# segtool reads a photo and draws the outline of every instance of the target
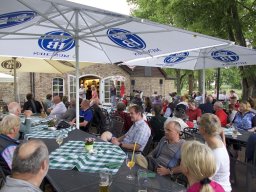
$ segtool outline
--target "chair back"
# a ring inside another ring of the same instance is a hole
[[[148,155],[151,149],[152,144],[153,142],[153,138],[151,134],[150,136],[147,143],[142,152],[143,155],[146,156]]]
[[[124,120],[121,117],[117,116],[111,116],[111,124],[110,131],[115,137],[119,137],[123,135]]]
[[[1,166],[0,167],[0,190],[2,188],[6,181],[6,176]]]

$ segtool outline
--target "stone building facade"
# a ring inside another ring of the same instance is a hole
[[[84,68],[80,70],[80,79],[79,77],[80,84],[90,80],[90,79],[94,79],[97,81],[99,94],[102,103],[108,103],[109,101],[106,94],[109,90],[110,85],[109,87],[108,83],[114,83],[120,86],[120,81],[124,82],[126,90],[126,94],[129,95],[135,90],[143,91],[144,96],[151,96],[153,92],[157,91],[159,95],[167,96],[170,92],[174,91],[174,81],[172,78],[168,78],[162,69],[158,68],[135,67],[135,69],[131,69],[126,66],[120,66],[113,64],[95,64],[88,67]],[[75,78],[75,72],[71,72],[67,74],[57,74],[35,73],[18,73],[18,77],[17,81],[18,87],[19,98],[22,104],[25,100],[26,93],[34,92],[36,100],[44,100],[47,93],[55,94],[56,89],[60,89],[62,94],[69,97],[69,99],[74,96],[75,92],[75,86],[74,82]],[[4,102],[8,103],[14,100],[13,83],[0,83],[0,90],[1,88],[0,97]],[[59,87],[53,83],[58,81],[62,81],[62,85]]]

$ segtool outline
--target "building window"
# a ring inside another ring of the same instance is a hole
[[[54,78],[52,81],[52,94],[55,95],[63,96],[64,94],[64,82],[63,78]]]

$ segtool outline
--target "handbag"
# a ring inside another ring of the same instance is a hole
[[[57,130],[62,129],[69,128],[70,126],[70,124],[66,121],[62,120],[57,124],[56,128],[57,126]]]

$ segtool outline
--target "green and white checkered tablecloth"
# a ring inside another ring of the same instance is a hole
[[[86,152],[84,146],[84,141],[69,141],[63,145],[59,148],[54,151],[50,154],[50,169],[70,170],[76,167],[80,172],[88,172],[95,173],[105,171],[107,171],[113,174],[117,173],[123,162],[126,156],[124,152],[117,146],[110,143],[104,142],[94,142],[94,152],[90,153]]]
[[[31,138],[45,138],[52,139],[56,138],[56,134],[59,130],[56,131],[49,130],[47,129],[43,129],[42,127],[38,126],[36,127],[31,127],[31,131],[30,133],[25,135],[25,140]],[[68,127],[70,128],[62,129],[60,131],[65,135],[69,134],[67,133],[69,132],[76,129],[76,127]]]

